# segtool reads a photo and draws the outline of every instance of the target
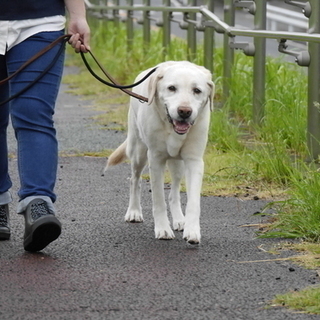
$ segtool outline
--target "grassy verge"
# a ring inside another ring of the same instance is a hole
[[[271,205],[278,208],[278,213],[273,221],[261,235],[265,237],[295,238],[314,243],[317,249],[320,238],[320,174],[314,164],[304,162],[308,157],[306,142],[307,82],[305,70],[293,64],[285,62],[280,59],[268,58],[266,65],[267,74],[265,116],[262,126],[257,127],[252,124],[252,76],[253,60],[240,53],[236,53],[232,79],[230,81],[231,93],[225,102],[219,101],[222,94],[222,80],[223,54],[222,49],[216,49],[213,58],[214,64],[214,80],[216,84],[216,103],[217,107],[212,114],[208,146],[205,156],[205,171],[203,193],[209,195],[231,195],[249,199],[265,198],[273,201]],[[118,82],[125,84],[132,83],[135,77],[140,71],[155,65],[163,60],[162,39],[161,31],[153,31],[151,46],[144,51],[140,30],[135,30],[135,39],[131,52],[127,53],[126,42],[126,33],[123,26],[116,30],[112,22],[93,20],[90,22],[93,33],[91,47],[97,57]],[[113,123],[125,131],[126,125],[128,96],[117,90],[108,88],[92,79],[88,72],[83,69],[80,56],[72,54],[71,63],[78,65],[82,70],[80,76],[70,76],[65,80],[73,86],[74,92],[94,98],[96,107],[105,110],[106,114],[96,120],[108,124]],[[185,60],[187,51],[185,42],[180,39],[172,39],[172,44],[165,60]],[[288,306],[293,304],[290,295],[281,297],[278,303]],[[202,46],[198,46],[199,56],[194,62],[202,65]],[[319,309],[319,299],[311,301],[313,313]],[[312,293],[319,294],[319,288],[311,289]],[[107,106],[111,100],[113,107],[110,111]],[[315,259],[316,254],[307,254]],[[297,293],[293,293],[295,297],[299,298]]]
[[[314,288],[309,288],[302,290],[298,292],[291,292],[286,294],[280,295],[273,301],[273,306],[285,306],[289,308],[294,310],[298,310],[302,313],[316,314],[320,314],[320,306],[319,302],[320,298],[320,287],[312,287]]]

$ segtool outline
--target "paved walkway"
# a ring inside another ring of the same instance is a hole
[[[229,320],[273,320],[320,319],[318,316],[294,313],[282,308],[266,308],[267,303],[278,293],[301,289],[319,282],[316,272],[305,270],[287,261],[239,263],[246,261],[253,261],[285,257],[291,253],[284,252],[279,256],[274,256],[264,251],[279,240],[256,239],[254,229],[240,226],[259,222],[261,218],[253,214],[264,206],[265,201],[242,201],[236,198],[206,197],[202,198],[202,244],[197,247],[188,246],[182,239],[181,233],[176,232],[176,239],[171,241],[154,240],[151,210],[150,185],[144,180],[142,198],[145,220],[144,224],[130,224],[123,222],[128,200],[129,164],[123,164],[114,168],[104,177],[100,177],[106,159],[87,157],[61,157],[56,191],[58,195],[57,208],[59,218],[63,225],[63,233],[59,239],[37,254],[26,253],[23,249],[23,218],[14,214],[16,203],[11,205],[12,227],[12,240],[0,242],[0,320],[94,319],[198,320],[206,319]],[[66,88],[63,84],[55,117],[60,141],[60,151],[69,152],[97,151],[117,146],[124,138],[124,134],[105,130],[95,123],[91,116],[98,112],[86,106],[90,103],[65,93]],[[18,181],[16,170],[16,160],[12,159],[9,164],[14,184],[13,192],[16,200]],[[14,140],[10,138],[10,152],[15,152]]]

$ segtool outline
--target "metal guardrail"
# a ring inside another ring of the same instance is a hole
[[[223,88],[224,96],[229,96],[229,84],[235,49],[241,49],[246,55],[253,56],[254,61],[253,76],[253,119],[256,124],[261,123],[264,117],[265,89],[266,39],[278,39],[280,52],[294,56],[298,65],[308,67],[308,109],[307,138],[310,154],[313,159],[318,159],[320,155],[320,113],[319,109],[320,97],[320,0],[312,0],[305,2],[294,0],[283,0],[286,4],[300,7],[303,13],[308,19],[308,32],[295,32],[267,30],[267,0],[224,0],[224,17],[223,22],[215,13],[214,0],[207,0],[203,6],[196,6],[197,0],[188,0],[188,6],[173,7],[170,0],[162,0],[162,6],[152,6],[150,0],[144,0],[137,5],[137,1],[126,0],[125,5],[121,5],[119,0],[109,1],[97,0],[100,2],[96,3],[85,0],[89,12],[100,18],[112,20],[116,22],[125,21],[127,25],[128,48],[133,40],[133,32],[134,20],[143,26],[143,39],[146,44],[150,43],[150,34],[152,20],[159,27],[163,28],[163,49],[169,48],[171,35],[171,23],[178,23],[181,29],[187,29],[188,57],[190,60],[197,55],[197,32],[204,32],[204,66],[213,71],[214,32],[224,34],[224,67],[223,74],[224,84]],[[237,7],[247,9],[254,17],[254,29],[241,29],[235,27],[235,16]],[[298,52],[287,50],[286,40],[308,42],[308,51]],[[253,37],[253,43],[237,42],[237,36]],[[125,17],[121,16],[119,12],[125,12]],[[177,12],[182,17],[177,20]],[[158,17],[154,18],[157,12]]]
[[[287,31],[292,32],[296,31],[296,29],[301,29],[299,30],[307,31],[309,22],[307,17],[298,12],[283,8],[279,8],[278,6],[271,5],[267,3],[267,28],[272,31],[279,30],[279,26],[285,26]]]

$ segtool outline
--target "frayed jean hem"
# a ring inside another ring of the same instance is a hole
[[[53,204],[51,198],[47,196],[43,196],[39,195],[40,196],[31,196],[27,197],[19,202],[18,204],[17,211],[18,214],[23,214],[27,207],[30,202],[35,199],[41,199],[45,201],[47,203],[49,210],[55,213],[55,209]]]
[[[12,202],[12,197],[10,192],[8,190],[7,192],[0,194],[0,205],[4,205],[8,204]]]

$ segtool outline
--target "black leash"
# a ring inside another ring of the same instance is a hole
[[[0,86],[7,82],[15,76],[33,62],[56,45],[62,42],[63,43],[53,59],[49,64],[41,73],[38,77],[37,77],[24,88],[20,91],[4,101],[0,102],[0,106],[1,106],[7,103],[25,92],[29,89],[45,75],[53,66],[57,61],[62,53],[64,49],[64,44],[70,39],[71,35],[63,35],[50,44],[35,55],[31,58],[25,63],[14,73],[5,79],[0,81]],[[81,52],[81,56],[85,65],[90,73],[99,81],[108,86],[119,89],[131,96],[136,98],[143,102],[148,102],[148,99],[145,97],[137,94],[127,89],[132,88],[140,84],[147,79],[150,75],[156,71],[156,68],[152,69],[148,74],[136,83],[129,85],[122,85],[118,84],[102,66],[90,50],[89,52],[96,63],[104,74],[112,83],[106,81],[97,75],[92,69],[86,59],[85,54]]]
[[[140,84],[146,80],[150,75],[156,71],[156,68],[152,69],[147,75],[137,82],[130,85],[123,85],[115,84],[115,81],[113,81],[113,83],[108,82],[98,76],[93,70],[87,61],[87,60],[84,53],[82,51],[81,53],[82,58],[84,62],[84,63],[88,70],[91,74],[93,76],[99,81],[104,84],[111,87],[119,89],[125,89],[132,88]],[[107,73],[96,59],[91,52],[90,50],[89,52],[94,59],[96,63],[97,63],[99,67],[104,73],[106,75]],[[109,79],[110,75],[108,75],[108,77]]]
[[[155,72],[157,68],[152,69],[151,71],[147,73],[147,75],[137,82],[130,85],[121,85],[116,82],[111,76],[103,67],[96,58],[90,50],[89,52],[90,54],[100,69],[104,74],[112,83],[106,81],[97,75],[93,70],[87,61],[87,60],[84,53],[80,52],[83,61],[88,70],[91,74],[94,77],[99,81],[104,84],[111,87],[119,89],[131,96],[132,96],[138,99],[143,102],[148,102],[148,98],[144,97],[126,89],[135,87],[145,81],[149,76]]]

